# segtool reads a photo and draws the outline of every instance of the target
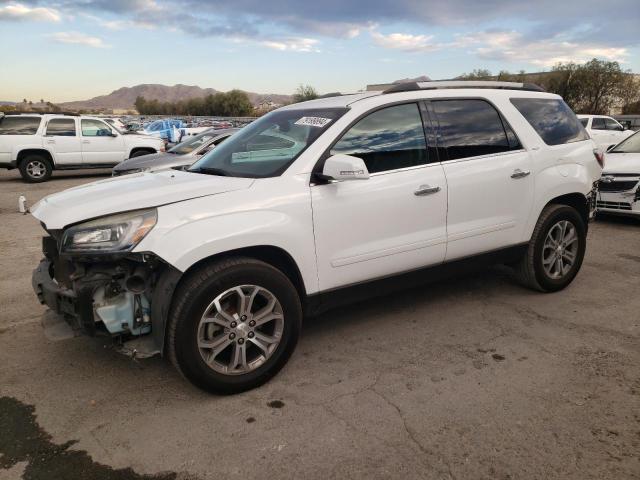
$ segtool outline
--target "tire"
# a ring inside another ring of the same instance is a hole
[[[220,394],[230,394],[244,391],[263,385],[282,368],[293,353],[299,337],[302,320],[301,302],[295,287],[282,272],[263,262],[249,258],[237,257],[210,263],[188,274],[175,292],[169,319],[167,338],[167,348],[170,360],[187,380],[205,391]],[[240,291],[248,300],[253,295],[253,300],[247,302],[249,309],[240,309]],[[244,366],[235,359],[242,359],[242,348],[245,353]],[[275,318],[261,325],[256,324],[271,316]],[[269,351],[258,348],[258,342],[269,347]],[[267,339],[279,338],[278,343],[267,343]],[[270,315],[259,317],[263,311],[271,311]]]
[[[52,174],[53,169],[49,159],[41,155],[35,154],[31,154],[22,159],[19,164],[19,170],[22,177],[27,183],[40,183],[49,180]]]
[[[129,158],[133,158],[142,156],[147,155],[152,153],[152,152],[145,150],[138,150],[133,152],[132,152]]]
[[[564,205],[553,204],[545,207],[539,218],[528,246],[527,251],[516,267],[516,273],[521,283],[530,288],[544,292],[555,292],[563,289],[571,283],[579,271],[583,261],[586,249],[586,225],[580,213],[572,207]],[[563,239],[558,245],[566,245],[559,250],[554,242],[558,239]],[[548,260],[560,257],[560,267],[556,261]],[[561,237],[564,225],[566,237]],[[575,233],[575,241],[571,233],[572,229]],[[552,240],[548,240],[551,235]]]

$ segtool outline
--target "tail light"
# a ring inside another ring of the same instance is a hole
[[[601,168],[604,168],[605,162],[605,154],[603,150],[599,148],[595,148],[594,150],[593,148],[593,153],[597,161]]]

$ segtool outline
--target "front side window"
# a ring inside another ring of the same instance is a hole
[[[361,158],[365,163],[370,173],[399,169],[426,164],[428,160],[426,142],[422,120],[417,104],[404,104],[385,108],[377,111],[365,117],[347,131],[331,150],[330,155],[345,154]]]
[[[588,140],[589,136],[577,117],[562,99],[544,98],[512,98],[511,102],[538,134],[547,145],[556,145]]]
[[[605,130],[606,128],[605,119],[603,118],[593,118],[592,122],[592,126],[591,128],[595,130]]]
[[[348,110],[344,108],[331,108],[327,109],[286,109],[274,111],[253,122],[217,146],[205,155],[188,170],[192,172],[215,175],[256,178],[273,177],[282,174],[290,164],[331,125]]]
[[[112,136],[112,130],[103,122],[98,120],[88,119],[82,119],[81,121],[82,135],[91,137],[102,136]]]
[[[15,116],[4,116],[0,118],[0,135],[34,135],[36,134],[41,121],[41,117]]]
[[[53,119],[48,122],[46,132],[46,136],[67,136],[76,137],[76,127],[74,119]]]
[[[497,110],[485,100],[469,99],[460,100],[441,100],[432,102],[439,126],[439,144],[446,152],[446,158],[450,160],[507,152],[511,150],[519,149],[520,145],[513,131],[508,127],[509,135]]]
[[[617,122],[614,120],[609,118],[605,118],[605,125],[607,130],[613,130],[618,131],[622,130],[621,125]]]

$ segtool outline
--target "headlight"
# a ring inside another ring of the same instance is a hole
[[[73,226],[64,231],[62,242],[62,252],[71,253],[125,252],[134,248],[156,224],[157,218],[157,213],[156,209],[135,211],[103,217],[84,223]]]

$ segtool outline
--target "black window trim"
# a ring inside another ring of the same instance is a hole
[[[330,157],[330,153],[333,148],[351,128],[361,120],[372,114],[389,107],[412,104],[417,106],[423,127],[423,132],[425,139],[425,143],[427,150],[427,163],[421,165],[417,165],[378,172],[370,173],[370,177],[378,176],[406,171],[431,167],[440,163],[438,159],[432,161],[430,157],[428,138],[432,128],[430,119],[425,117],[426,112],[422,105],[423,99],[413,99],[411,100],[404,100],[388,103],[374,107],[359,115],[346,126],[335,138],[319,157],[312,170],[310,181],[310,186],[321,185],[331,183],[318,177],[317,174],[321,174],[326,159]]]
[[[502,156],[525,152],[526,150],[516,131],[497,105],[488,98],[479,96],[466,96],[462,97],[443,97],[423,99],[429,112],[433,123],[433,130],[435,131],[436,149],[439,155],[441,150],[446,151],[446,146],[440,146],[441,138],[438,118],[433,106],[433,102],[445,100],[479,100],[484,101],[493,107],[496,111],[502,123],[505,136],[508,142],[508,136],[505,126],[509,127],[518,141],[520,148],[503,152],[480,155],[455,159],[448,159],[448,150],[445,158],[439,160],[442,165],[483,159],[491,157]]]
[[[51,121],[56,120],[72,120],[74,124],[74,131],[75,133],[73,137],[78,137],[78,126],[76,121],[75,118],[63,117],[55,117],[53,118],[49,118],[46,123],[44,129],[44,137],[54,137],[59,136],[61,135],[56,135],[48,134],[48,128]]]

